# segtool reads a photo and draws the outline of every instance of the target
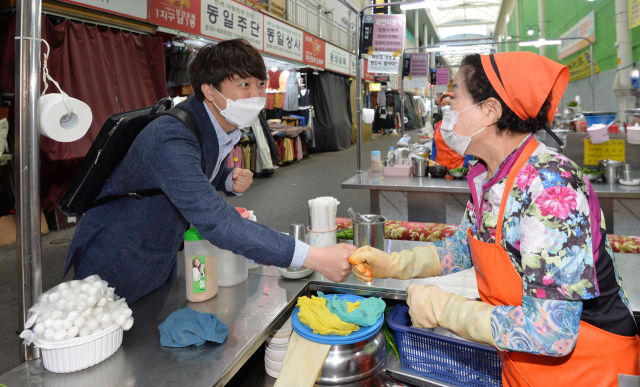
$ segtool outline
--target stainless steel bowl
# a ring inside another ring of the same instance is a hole
[[[603,175],[604,174],[584,174],[591,182],[595,182],[601,179]]]
[[[468,171],[466,172],[454,172],[451,170],[448,171],[448,172],[454,179],[458,179],[460,180],[464,178],[467,175]]]
[[[386,360],[386,353],[384,333],[381,328],[374,336],[367,340],[358,343],[346,345],[333,345],[330,350],[321,372],[316,381],[316,386],[338,386],[363,385],[362,380],[374,378],[380,371],[384,369]]]

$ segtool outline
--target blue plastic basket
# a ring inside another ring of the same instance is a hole
[[[393,330],[397,341],[402,369],[430,378],[465,387],[502,386],[502,369],[499,357],[495,348],[459,339],[441,336],[421,329],[412,328],[408,307],[404,305],[396,305],[387,318],[387,326]]]
[[[587,115],[584,116],[586,120],[587,126],[588,127],[589,127],[596,124],[603,124],[607,125],[612,122],[615,121],[616,115],[614,114],[612,115],[597,115],[593,116]]]

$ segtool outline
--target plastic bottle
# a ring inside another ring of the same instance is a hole
[[[372,151],[371,154],[371,171],[374,172],[378,172],[380,171],[381,163],[381,156],[380,151]]]
[[[217,271],[217,264],[212,244],[205,240],[193,226],[185,234],[184,248],[185,258],[186,294],[189,302],[199,302],[208,300],[215,296],[218,290]]]
[[[391,167],[395,165],[395,161],[396,157],[394,147],[392,146],[390,146],[387,154],[387,158],[389,161],[389,166]]]
[[[578,94],[575,98],[575,102],[577,103],[576,109],[576,113],[580,113],[582,112],[581,99],[579,95]]]

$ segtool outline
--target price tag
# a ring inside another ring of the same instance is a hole
[[[598,161],[602,159],[612,159],[610,160],[625,162],[625,139],[613,139],[601,144],[592,144],[590,138],[585,138],[584,143],[584,165],[598,165]]]

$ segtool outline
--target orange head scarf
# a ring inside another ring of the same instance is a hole
[[[442,105],[442,99],[446,96],[450,96],[453,100],[454,94],[453,92],[446,92],[441,96],[439,97],[438,102],[441,107]]]
[[[570,75],[568,67],[542,56],[529,52],[507,52],[481,56],[482,65],[487,77],[498,94],[506,104],[521,119],[535,118],[549,95],[551,106],[547,116],[550,124],[553,120],[556,109],[562,97],[568,83]]]

